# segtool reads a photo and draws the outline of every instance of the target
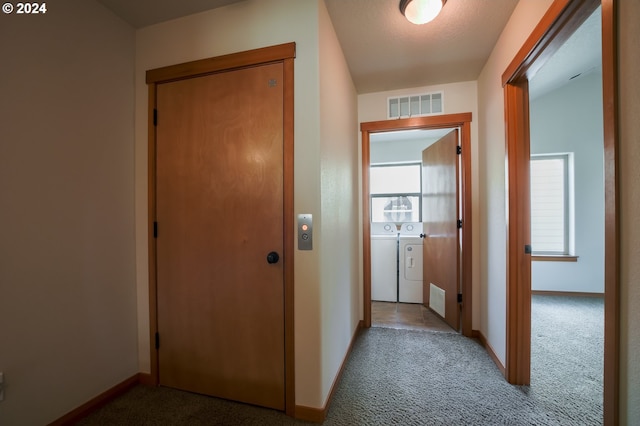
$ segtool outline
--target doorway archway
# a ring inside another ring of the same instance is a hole
[[[362,195],[363,227],[363,289],[364,327],[371,327],[371,235],[369,198],[370,134],[377,133],[406,130],[459,128],[462,153],[461,184],[462,221],[463,223],[461,241],[461,287],[464,300],[462,307],[460,322],[460,332],[467,337],[472,337],[472,279],[471,275],[472,263],[472,242],[471,197],[471,156],[470,125],[472,117],[471,113],[455,114],[369,122],[361,123],[360,129],[362,134]]]
[[[507,380],[513,384],[525,385],[530,383],[531,320],[531,254],[525,252],[524,247],[530,244],[529,177],[529,101],[528,82],[544,63],[592,13],[598,6],[602,6],[602,52],[605,203],[605,279],[604,388],[604,425],[618,424],[618,356],[619,336],[618,313],[619,298],[617,186],[616,175],[617,134],[615,50],[614,0],[590,0],[582,2],[573,2],[569,0],[556,0],[552,5],[505,71],[502,77],[505,99],[508,180],[507,207],[507,331],[505,373]]]

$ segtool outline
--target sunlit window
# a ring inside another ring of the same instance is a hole
[[[532,250],[534,254],[570,255],[570,238],[571,210],[570,206],[571,158],[571,154],[559,154],[557,155],[543,155],[531,156],[531,230]]]
[[[421,163],[411,163],[410,164],[372,165],[370,169],[371,222],[393,222],[397,223],[408,222],[421,222]]]

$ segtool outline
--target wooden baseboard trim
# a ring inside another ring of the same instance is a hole
[[[485,336],[478,330],[472,330],[472,334],[474,338],[478,339],[481,344],[485,349],[500,371],[502,375],[506,377],[506,370],[505,366],[501,363],[494,350],[488,342]]]
[[[134,375],[104,392],[82,405],[49,424],[49,426],[68,426],[72,425],[126,392],[141,382],[141,373]]]
[[[149,385],[156,385],[156,381],[150,373],[138,373],[109,389],[82,405],[49,424],[49,426],[68,426],[72,425],[113,400],[138,384]],[[296,405],[294,417],[297,419],[317,423],[322,423],[326,418],[329,406],[342,375],[347,361],[352,351],[356,339],[361,329],[364,328],[364,321],[360,320],[352,337],[352,338],[338,373],[335,378],[324,407],[318,408]]]
[[[147,386],[157,386],[158,384],[157,380],[149,373],[140,373],[138,374],[139,380],[139,384]]]
[[[346,363],[352,351],[356,339],[361,329],[364,329],[364,321],[360,320],[354,333],[338,373],[335,378],[324,407],[320,408],[309,407],[298,405],[295,406],[295,413],[294,417],[298,420],[306,421],[316,423],[323,423],[326,418],[330,404],[333,398],[336,388],[342,377]]]
[[[584,297],[599,298],[604,298],[604,293],[586,292],[576,292],[556,291],[552,291],[532,290],[531,293],[533,295],[556,296]]]
[[[324,422],[327,412],[327,407],[323,408],[305,407],[307,406],[295,405],[295,419],[298,420],[320,424]]]

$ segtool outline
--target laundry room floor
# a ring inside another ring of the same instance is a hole
[[[453,329],[434,313],[420,304],[385,302],[372,301],[372,327],[378,327],[402,329],[423,330],[446,332],[455,333]]]

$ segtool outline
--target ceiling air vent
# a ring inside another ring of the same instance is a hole
[[[443,102],[444,104],[443,92],[433,92],[427,93],[394,97],[389,97],[387,102],[388,108],[388,119],[405,118],[419,116],[435,115],[444,113]]]

